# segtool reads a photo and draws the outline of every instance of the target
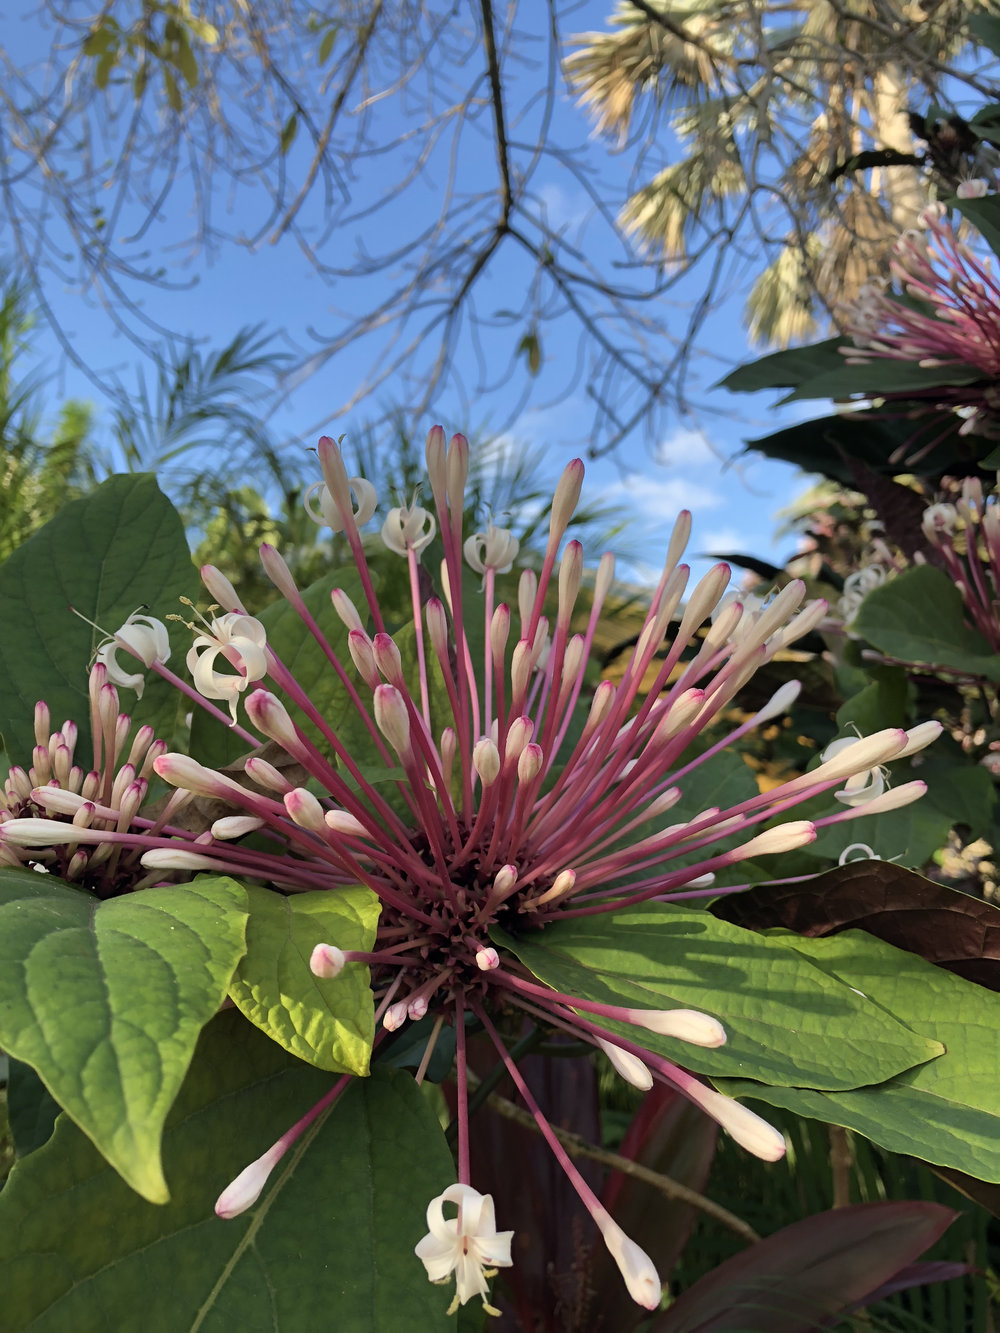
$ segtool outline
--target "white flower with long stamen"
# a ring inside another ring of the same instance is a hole
[[[169,635],[165,623],[152,617],[133,613],[113,635],[98,647],[95,660],[107,669],[109,683],[119,688],[128,688],[135,691],[137,699],[141,699],[145,686],[144,672],[128,672],[118,660],[117,654],[124,649],[148,669],[155,662],[165,663],[170,657]]]
[[[409,605],[401,630],[399,607],[382,606],[358,529],[369,507],[331,439],[318,443],[325,488],[353,559],[352,590],[331,594],[341,640],[326,639],[276,552],[265,547],[263,565],[342,686],[336,721],[328,720],[216,571],[204,576],[228,609],[192,649],[191,667],[204,698],[227,698],[233,713],[244,690],[247,727],[235,728],[249,749],[263,737],[269,755],[245,760],[254,789],[180,754],[159,754],[152,767],[179,792],[225,802],[225,812],[202,834],[159,824],[107,823],[107,799],[88,800],[52,832],[43,807],[12,808],[0,830],[0,851],[41,860],[87,853],[138,855],[151,873],[211,868],[291,894],[364,884],[381,903],[375,942],[367,953],[321,943],[309,958],[314,975],[329,979],[360,966],[369,969],[379,1036],[427,1015],[433,1020],[424,1062],[444,1024],[455,1029],[458,1184],[437,1200],[424,1247],[438,1280],[455,1273],[461,1299],[485,1294],[485,1270],[509,1262],[509,1233],[496,1233],[491,1208],[446,1221],[440,1204],[483,1198],[471,1188],[465,1024],[469,1014],[486,1030],[563,1169],[601,1230],[608,1216],[553,1135],[489,1016],[512,1010],[604,1050],[631,1081],[667,1083],[704,1109],[751,1151],[772,1161],[785,1149],[780,1135],[759,1118],[648,1049],[649,1031],[705,1047],[721,1046],[726,1032],[712,1013],[626,1009],[545,988],[500,941],[509,934],[704,892],[714,874],[741,862],[805,846],[817,836],[813,822],[794,818],[794,805],[864,777],[856,797],[881,765],[934,740],[937,723],[860,738],[807,773],[719,809],[683,805],[689,781],[713,757],[793,704],[798,686],[790,682],[756,713],[731,721],[738,693],[763,663],[823,618],[825,602],[804,603],[805,586],[794,580],[763,604],[725,600],[731,570],[719,563],[689,593],[683,556],[691,515],[679,516],[640,632],[618,679],[593,685],[603,613],[613,588],[614,559],[606,554],[588,585],[580,542],[564,540],[582,490],[583,464],[570,462],[556,488],[540,567],[522,571],[515,587],[498,581],[514,547],[495,530],[464,539],[468,444],[435,428],[427,439],[427,467],[434,514],[397,516],[389,536],[409,565]],[[605,1236],[637,1301],[652,1301],[659,1281],[639,1248],[609,1227]],[[924,784],[909,783],[818,822],[844,821],[921,796]],[[439,583],[418,561],[431,518],[443,553]],[[238,674],[215,669],[221,653]],[[260,830],[252,842],[239,842],[242,829]],[[345,738],[367,736],[366,749]]]
[[[431,1282],[446,1283],[454,1273],[456,1284],[456,1296],[448,1311],[449,1316],[473,1297],[479,1297],[488,1313],[499,1316],[499,1311],[488,1303],[488,1280],[498,1268],[511,1266],[511,1244],[514,1232],[497,1232],[492,1196],[481,1194],[469,1185],[457,1183],[432,1200],[428,1206],[426,1215],[428,1234],[415,1246],[415,1253],[424,1265]],[[453,1218],[445,1218],[444,1203],[455,1203],[458,1214]]]
[[[263,678],[267,671],[266,632],[262,624],[253,617],[235,612],[229,612],[210,621],[207,633],[197,634],[185,660],[197,690],[206,698],[227,701],[235,723],[239,696],[253,683]],[[229,672],[217,670],[216,663],[220,657],[235,669]]]

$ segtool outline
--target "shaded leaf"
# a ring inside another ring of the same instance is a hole
[[[865,860],[844,865],[802,883],[769,885],[714,901],[710,910],[719,918],[756,931],[780,926],[812,938],[829,935],[855,927],[989,989],[1000,992],[1000,909],[990,903],[945,887],[890,862]]]
[[[97,1333],[141,1327],[144,1333],[315,1333],[322,1329],[394,1329],[404,1310],[407,1333],[444,1333],[455,1325],[445,1314],[450,1293],[429,1283],[412,1247],[423,1234],[426,1202],[454,1180],[454,1167],[439,1125],[409,1075],[385,1073],[355,1084],[294,1145],[272,1176],[257,1206],[235,1219],[221,1222],[213,1213],[215,1199],[230,1179],[274,1141],[331,1087],[330,1077],[291,1057],[232,1010],[219,1016],[207,1027],[165,1135],[164,1147],[173,1200],[167,1207],[151,1207],[122,1184],[65,1116],[48,1145],[16,1165],[0,1198],[0,1276],[4,1293],[4,1326],[12,1333]]]
[[[900,661],[945,667],[963,676],[981,676],[993,681],[1000,680],[1000,658],[980,634],[966,625],[962,597],[950,578],[941,570],[924,565],[909,569],[873,590],[866,596],[853,623],[853,629],[881,652]]]
[[[716,387],[725,388],[733,392],[753,392],[766,388],[781,388],[794,387],[820,374],[842,368],[843,358],[838,349],[844,344],[844,338],[836,337],[804,347],[775,352],[738,367],[719,382]]]
[[[1000,253],[1000,199],[994,194],[988,194],[980,198],[961,199],[955,198],[946,202],[955,209],[980,232],[994,253]]]
[[[368,968],[355,963],[347,965],[339,976],[328,980],[314,976],[308,965],[315,944],[332,943],[345,950],[371,950],[380,910],[378,897],[362,886],[295,894],[287,897],[267,888],[246,885],[249,913],[246,930],[246,950],[230,983],[229,995],[246,1017],[294,1055],[325,1070],[367,1075],[374,1033],[373,1006]]]
[[[282,155],[287,154],[296,136],[298,128],[298,115],[294,111],[288,118],[282,129],[280,137],[280,151]]]
[[[793,941],[757,935],[716,920],[708,913],[665,904],[647,905],[549,925],[544,931],[515,937],[494,933],[541,981],[563,992],[598,1002],[651,1009],[686,1007],[713,1014],[726,1026],[727,1045],[710,1051],[605,1019],[601,1024],[694,1071],[718,1077],[746,1074],[783,1085],[845,1089],[878,1082],[940,1053],[940,1046],[916,1035],[887,1012],[854,993],[854,981],[841,982],[806,962]]]
[[[88,497],[69,503],[0,566],[0,674],[5,686],[0,698],[0,735],[14,762],[28,763],[34,743],[33,706],[40,697],[49,704],[55,726],[70,717],[79,725],[78,754],[91,748],[87,666],[102,635],[69,610],[70,606],[112,633],[141,605],[159,619],[176,611],[179,597],[192,593],[195,578],[180,516],[150,475],[113,476]],[[182,704],[176,689],[149,672],[141,701],[123,690],[124,706],[137,726],[148,722],[160,736],[170,740]]]
[[[10,1129],[17,1155],[24,1156],[42,1146],[51,1136],[60,1108],[31,1065],[10,1058],[7,1081],[7,1107]]]
[[[154,1203],[169,1198],[160,1162],[160,1138],[164,1121],[184,1078],[201,1028],[217,1011],[244,946],[245,894],[235,880],[204,875],[191,884],[156,888],[102,902],[57,881],[30,871],[0,870],[0,1047],[34,1067],[51,1093],[129,1184]]]
[[[750,1329],[767,1329],[767,1333],[811,1333],[821,1320],[865,1299],[935,1242],[958,1215],[935,1203],[874,1202],[831,1210],[792,1224],[710,1271],[649,1325],[649,1333],[746,1333]]]

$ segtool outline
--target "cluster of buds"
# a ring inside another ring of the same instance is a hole
[[[365,596],[363,609],[337,588],[331,602],[346,631],[346,655],[324,635],[277,549],[261,547],[263,568],[329,662],[358,725],[333,727],[276,652],[227,579],[211,566],[201,575],[220,615],[208,624],[188,660],[203,700],[225,699],[247,748],[271,746],[245,759],[246,785],[178,753],[157,753],[151,766],[180,793],[215,798],[229,809],[202,834],[139,820],[118,805],[94,839],[157,874],[211,870],[266,883],[279,891],[328,890],[362,883],[378,896],[382,910],[372,951],[348,951],[333,940],[316,946],[310,966],[326,978],[352,965],[370,968],[379,1037],[430,1014],[435,1020],[417,1077],[422,1077],[441,1028],[452,1024],[456,1039],[457,1182],[428,1207],[429,1234],[415,1249],[434,1282],[455,1275],[458,1302],[487,1297],[489,1273],[510,1262],[510,1232],[496,1232],[492,1201],[471,1186],[466,1043],[466,1016],[485,1032],[610,1249],[634,1298],[647,1309],[658,1306],[662,1286],[650,1259],[616,1225],[560,1145],[493,1022],[510,1010],[592,1044],[637,1088],[659,1081],[682,1092],[753,1153],[773,1161],[785,1151],[782,1136],[758,1116],[644,1046],[644,1031],[704,1046],[720,1046],[727,1034],[712,1014],[622,1008],[556,992],[493,941],[496,928],[516,932],[641,904],[711,896],[716,871],[809,844],[820,826],[902,806],[924,793],[920,781],[886,790],[880,766],[928,745],[941,728],[890,729],[840,745],[812,770],[730,807],[703,809],[666,823],[682,806],[687,779],[718,752],[790,708],[800,688],[791,682],[750,718],[731,724],[731,703],[758,668],[825,618],[825,602],[804,603],[805,586],[796,580],[766,601],[727,596],[730,568],[719,563],[686,595],[689,570],[682,562],[691,516],[682,512],[669,538],[666,561],[623,676],[591,685],[588,663],[614,578],[614,557],[604,554],[579,610],[584,571],[581,543],[563,540],[580,497],[584,465],[572,461],[555,487],[541,568],[522,570],[510,602],[500,600],[497,579],[517,558],[517,538],[494,525],[466,539],[463,530],[469,445],[434,428],[425,450],[433,513],[416,502],[392,510],[382,526],[383,542],[408,563],[410,595],[406,657],[378,598],[360,532],[377,507],[371,483],[348,476],[337,444],[325,437],[318,446],[323,478],[308,494],[311,515],[344,533]],[[222,1194],[217,1211],[229,1217],[253,1205],[278,1159],[348,1081],[346,1077]],[[0,828],[0,846],[51,850],[62,843],[64,824],[16,817]],[[786,818],[792,806],[844,784],[842,810],[813,822]],[[439,595],[430,595],[420,561],[437,539],[441,550]],[[476,575],[476,593],[463,596],[463,558]],[[240,841],[257,828],[267,833],[269,851]],[[43,781],[30,794],[43,810],[53,786]],[[359,731],[368,738],[362,754],[342,739]],[[384,782],[372,781],[372,762],[385,765]],[[176,681],[159,659],[152,669]],[[232,673],[215,670],[220,654]],[[722,734],[705,745],[709,726]]]
[[[48,705],[36,703],[34,718],[35,745],[29,767],[11,766],[0,797],[0,865],[27,866],[88,887],[103,898],[151,885],[162,878],[141,866],[142,848],[113,841],[104,836],[141,828],[154,837],[171,827],[170,820],[190,799],[189,793],[175,791],[156,818],[142,816],[155,761],[169,750],[166,742],[156,738],[150,725],[133,728],[130,716],[120,712],[118,691],[109,680],[109,668],[121,677],[113,657],[102,649],[89,677],[90,724],[93,741],[92,764],[86,769],[76,762],[77,724],[69,719],[53,731]],[[3,830],[17,828],[21,837],[3,837]],[[33,846],[32,828],[43,830]]]
[[[977,478],[965,478],[956,502],[943,501],[933,504],[925,511],[922,523],[924,535],[937,551],[945,569],[962,595],[968,620],[990,644],[994,652],[1000,653],[1000,507],[996,495],[984,496],[982,482]]]
[[[906,230],[895,244],[889,279],[873,279],[866,283],[855,300],[841,310],[841,325],[855,346],[841,349],[850,365],[867,365],[880,360],[906,361],[930,370],[953,366],[979,369],[982,379],[966,385],[937,385],[881,395],[886,398],[931,402],[940,410],[956,413],[964,418],[960,434],[1000,436],[1000,391],[995,387],[1000,373],[1000,290],[989,260],[980,257],[960,235],[944,204],[935,203],[922,210],[919,227]],[[968,182],[963,194],[985,193],[985,183]]]

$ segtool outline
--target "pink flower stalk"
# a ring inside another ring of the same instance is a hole
[[[262,547],[263,566],[324,654],[370,743],[363,756],[351,750],[276,654],[223,575],[206,567],[203,580],[224,614],[213,623],[238,627],[243,670],[228,702],[244,706],[249,725],[310,776],[312,791],[293,784],[259,755],[245,761],[253,790],[180,754],[159,754],[152,766],[179,791],[223,800],[231,811],[202,834],[125,819],[93,836],[99,848],[136,855],[153,871],[211,868],[292,892],[365,884],[383,905],[374,948],[368,953],[344,951],[335,939],[317,947],[310,963],[320,977],[354,965],[368,966],[383,1032],[430,1013],[436,1020],[423,1065],[444,1022],[455,1025],[457,1055],[458,1186],[471,1186],[464,1017],[471,1010],[512,1065],[488,1014],[512,1008],[615,1054],[616,1067],[677,1087],[758,1155],[774,1160],[784,1147],[766,1123],[640,1044],[646,1028],[710,1046],[726,1039],[719,1022],[707,1014],[627,1010],[562,995],[538,985],[526,967],[494,943],[494,927],[523,932],[553,922],[703,892],[717,869],[804,845],[816,836],[808,820],[781,821],[787,810],[932,739],[937,729],[889,730],[859,740],[806,774],[724,809],[708,809],[669,823],[690,776],[716,753],[791,704],[797,689],[786,685],[759,712],[698,753],[694,744],[709,725],[724,722],[733,699],[757,669],[823,618],[825,603],[802,606],[805,586],[796,580],[766,603],[725,597],[731,570],[718,564],[685,596],[689,571],[681,562],[691,515],[679,515],[640,635],[619,681],[588,685],[588,663],[615,569],[612,555],[603,556],[590,586],[585,615],[576,611],[584,576],[582,546],[563,539],[580,496],[584,465],[570,462],[556,488],[541,569],[521,572],[515,606],[498,599],[497,577],[516,556],[516,541],[491,523],[485,533],[463,538],[468,444],[435,428],[426,442],[429,486],[436,516],[416,505],[391,511],[382,538],[409,565],[410,636],[393,635],[375,590],[358,527],[375,513],[369,485],[348,476],[336,443],[324,437],[318,445],[323,477],[312,514],[343,530],[366,596],[363,609],[337,589],[332,603],[347,631],[347,656],[330,643],[309,611],[277,550]],[[652,1309],[659,1300],[658,1280],[646,1256],[614,1227],[525,1093],[528,1104],[609,1245],[636,1300]],[[0,846],[42,847],[65,836],[37,819],[12,819],[0,829]],[[441,542],[440,595],[427,595],[428,571],[419,569],[436,531]],[[272,850],[240,846],[241,829],[266,833]],[[463,596],[463,554],[471,566],[479,600]],[[203,674],[210,699],[224,696],[210,660]],[[268,679],[297,712],[268,688],[241,689],[248,677]],[[385,765],[392,786],[370,780],[372,759]],[[637,1034],[632,1042],[603,1024],[628,1022]],[[862,802],[829,819],[838,822],[866,813]],[[478,1277],[465,1273],[459,1291],[479,1290]],[[590,694],[582,731],[571,724]],[[321,734],[322,750],[302,727],[306,721]],[[740,845],[721,847],[738,829]]]
[[[931,370],[952,365],[977,367],[982,373],[982,382],[958,386],[940,385],[879,395],[888,399],[932,402],[940,411],[957,412],[965,418],[960,434],[1000,436],[1000,395],[995,386],[1000,373],[1000,289],[989,259],[979,257],[965,240],[960,240],[955,225],[942,204],[931,204],[921,215],[922,230],[908,229],[896,243],[890,271],[897,290],[878,278],[865,284],[857,298],[841,312],[844,331],[853,339],[854,348],[841,348],[850,365],[866,365],[881,359],[911,362]]]

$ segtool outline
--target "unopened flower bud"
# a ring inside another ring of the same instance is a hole
[[[641,1059],[610,1041],[598,1037],[594,1039],[622,1078],[641,1091],[648,1091],[652,1086],[653,1081],[651,1072]]]
[[[325,943],[319,943],[314,948],[310,956],[309,968],[313,975],[325,979],[330,979],[339,975],[346,963],[344,952],[338,947]]]

